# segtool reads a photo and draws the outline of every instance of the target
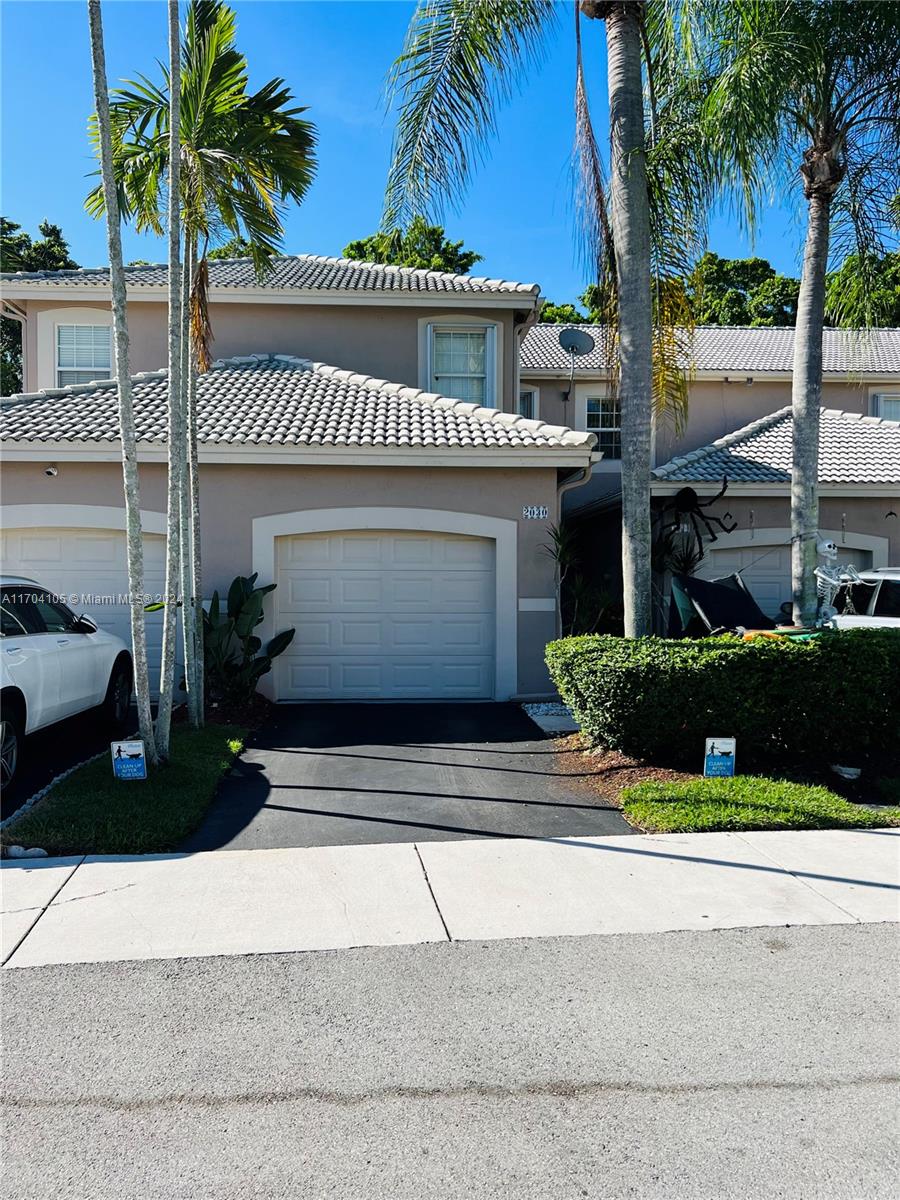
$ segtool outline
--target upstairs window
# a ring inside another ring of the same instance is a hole
[[[59,324],[56,328],[56,374],[58,388],[111,377],[111,327],[105,326]]]
[[[538,394],[536,390],[532,389],[528,389],[520,391],[517,412],[518,416],[528,419],[537,419],[538,413]]]
[[[900,393],[894,393],[890,394],[882,393],[873,396],[873,415],[892,420],[900,420]]]
[[[621,412],[619,400],[607,397],[588,397],[586,415],[587,430],[594,433],[598,439],[598,449],[603,455],[604,459],[621,459]]]
[[[450,326],[432,325],[430,341],[430,389],[438,394],[487,407],[495,407],[495,331],[493,327]]]

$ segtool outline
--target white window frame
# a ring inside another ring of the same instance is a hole
[[[882,409],[882,403],[884,399],[888,399],[900,402],[900,390],[892,391],[879,390],[870,393],[870,412],[872,416],[880,417],[883,416]],[[890,419],[899,419],[897,418],[887,418]]]
[[[519,411],[519,406],[521,402],[521,395],[524,393],[530,393],[533,397],[533,416],[529,419],[540,420],[540,388],[533,386],[524,386],[520,384],[517,391],[516,414],[521,416],[522,415]]]
[[[109,308],[61,307],[37,313],[37,335],[36,356],[37,378],[36,385],[28,379],[28,387],[35,389],[55,389],[59,386],[57,361],[58,325],[82,325],[105,326],[110,328],[111,348],[111,358],[110,377],[114,376],[114,346],[112,340],[112,314]]]
[[[110,379],[113,374],[113,356],[112,331],[107,324],[85,324],[78,322],[60,322],[55,325],[56,340],[54,349],[56,386],[61,388],[66,386],[89,383],[96,379]],[[64,366],[60,363],[60,332],[62,328],[77,330],[84,329],[94,330],[105,329],[109,332],[109,362],[107,366],[92,367]],[[91,375],[90,379],[66,380],[65,375],[74,373]]]
[[[599,444],[597,449],[604,454],[604,459],[600,460],[610,463],[621,463],[621,408],[620,412],[620,425],[616,427],[611,426],[605,427],[591,427],[588,422],[588,406],[590,401],[597,400],[602,402],[615,400],[606,392],[601,392],[595,388],[587,390],[584,398],[583,421],[583,431],[597,435],[601,432],[610,433],[618,432],[620,440],[620,449],[618,457],[609,457]],[[600,439],[598,435],[598,444]]]
[[[486,335],[485,392],[483,407],[496,409],[502,407],[502,326],[497,322],[464,314],[450,314],[446,316],[422,318],[419,322],[419,387],[428,392],[436,391],[434,383],[433,358],[434,332],[472,332],[476,329],[483,329]]]

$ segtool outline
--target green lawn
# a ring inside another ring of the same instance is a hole
[[[109,754],[86,765],[61,782],[30,811],[2,831],[3,843],[42,847],[51,855],[78,854],[137,854],[172,851],[198,826],[212,799],[222,775],[243,748],[245,728],[210,724],[199,730],[173,729],[170,764],[151,772],[146,781],[122,781],[114,779]]]
[[[632,823],[647,832],[679,832],[754,829],[809,829],[878,827],[900,824],[900,809],[876,811],[847,801],[823,787],[753,776],[738,776],[727,779],[714,778],[667,782],[648,781],[625,789],[622,794],[622,810]]]

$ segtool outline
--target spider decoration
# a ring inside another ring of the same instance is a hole
[[[727,477],[723,477],[722,487],[717,495],[706,501],[701,501],[695,490],[689,486],[681,489],[659,509],[661,518],[660,535],[663,539],[675,532],[691,536],[691,528],[696,542],[696,552],[699,558],[704,557],[704,535],[700,527],[700,521],[705,527],[710,541],[719,540],[713,524],[725,533],[732,533],[737,527],[737,523],[727,510],[723,517],[708,515],[704,512],[723,498],[727,490]]]

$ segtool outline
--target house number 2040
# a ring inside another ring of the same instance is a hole
[[[547,506],[539,505],[524,505],[522,511],[522,517],[526,520],[540,520],[547,519],[549,515],[549,510]]]

